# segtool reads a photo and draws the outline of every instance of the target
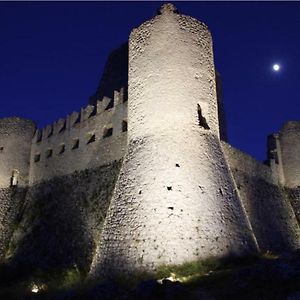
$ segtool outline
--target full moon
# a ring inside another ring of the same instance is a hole
[[[272,69],[274,70],[272,71],[278,72],[280,69],[280,65],[278,64],[273,64]]]

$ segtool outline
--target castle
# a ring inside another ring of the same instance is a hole
[[[268,156],[266,162],[262,163],[228,144],[218,75],[214,66],[211,34],[206,25],[191,17],[179,14],[173,4],[164,4],[155,17],[132,30],[128,43],[111,54],[98,89],[86,107],[39,130],[32,121],[14,117],[0,119],[0,257],[2,261],[45,268],[76,266],[96,278],[107,275],[154,270],[160,265],[181,263],[212,257],[243,256],[265,251],[278,253],[300,248],[299,206],[300,194],[300,122],[287,122],[278,133],[268,137]]]

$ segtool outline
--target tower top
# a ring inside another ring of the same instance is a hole
[[[176,7],[171,3],[166,3],[162,5],[159,11],[159,13],[163,14],[170,13],[177,13],[178,11]]]

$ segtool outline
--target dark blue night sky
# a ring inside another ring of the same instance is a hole
[[[95,91],[101,76],[106,59],[110,51],[126,41],[132,28],[155,15],[162,2],[0,2],[0,92],[1,106],[0,117],[20,116],[32,119],[41,127],[86,105],[89,98]],[[225,104],[230,143],[261,160],[265,158],[266,135],[278,131],[284,121],[300,119],[299,99],[300,57],[300,2],[175,2],[179,12],[195,17],[206,23],[212,32],[214,42],[215,64],[222,77],[223,83],[223,97]],[[283,66],[279,73],[272,72],[271,65],[277,61]]]

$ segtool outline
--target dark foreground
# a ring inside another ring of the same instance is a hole
[[[0,300],[19,299],[25,300],[34,299],[57,299],[61,300],[94,299],[142,299],[156,300],[163,299],[259,299],[284,299],[293,300],[300,299],[300,250],[291,254],[282,255],[279,257],[269,254],[258,257],[253,257],[245,259],[228,260],[222,262],[213,260],[188,264],[182,266],[162,267],[155,275],[156,279],[149,279],[149,274],[134,278],[130,281],[126,280],[110,281],[92,285],[85,283],[84,278],[76,269],[61,272],[53,271],[46,274],[36,270],[29,275],[27,270],[3,266],[0,270]]]

